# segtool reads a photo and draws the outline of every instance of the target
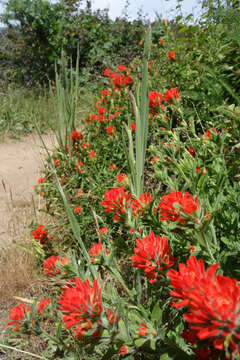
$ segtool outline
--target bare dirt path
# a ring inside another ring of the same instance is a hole
[[[42,146],[38,135],[31,135],[21,139],[20,141],[10,140],[0,144],[0,249],[8,246],[9,242],[14,241],[20,236],[22,230],[26,225],[26,217],[29,222],[29,212],[34,213],[34,207],[33,200],[34,188],[40,175],[40,169],[43,164],[43,160],[45,156],[45,151]],[[48,148],[53,148],[55,143],[53,135],[44,135],[43,138]],[[35,202],[37,201],[35,197]]]
[[[8,320],[9,312],[9,308],[16,305],[19,301],[14,300],[14,295],[28,295],[28,283],[30,285],[32,278],[32,266],[19,251],[18,245],[22,240],[30,237],[30,230],[27,228],[32,220],[37,223],[42,216],[37,212],[42,205],[39,197],[34,194],[34,189],[41,174],[41,170],[46,154],[43,148],[39,136],[33,134],[18,140],[9,140],[0,144],[0,265],[5,253],[10,257],[6,269],[5,265],[0,268],[4,270],[0,275],[0,343],[3,338]],[[44,135],[43,138],[45,143],[49,149],[53,149],[56,144],[56,140],[54,135]],[[0,349],[0,359],[9,359],[8,355],[4,356]],[[16,358],[11,355],[12,360]]]

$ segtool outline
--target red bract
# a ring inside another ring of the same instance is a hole
[[[80,214],[82,211],[82,207],[80,206],[76,206],[74,210],[75,215],[76,214]]]
[[[175,60],[176,56],[176,52],[175,51],[171,51],[168,55],[168,59],[169,61],[174,60]]]
[[[142,337],[146,337],[147,333],[147,332],[149,329],[147,325],[143,323],[140,323],[139,329],[138,331],[138,335]]]
[[[149,93],[149,107],[154,108],[155,108],[160,106],[162,101],[162,94],[161,94],[156,91],[154,91]]]
[[[102,89],[101,95],[104,99],[106,96],[110,96],[111,94],[111,92],[109,90],[105,89],[103,91]]]
[[[124,173],[119,174],[121,175],[116,176],[116,178],[115,178],[117,182],[127,184],[128,179],[126,174]]]
[[[42,314],[42,315],[44,314],[44,310],[47,308],[50,303],[50,299],[48,298],[44,299],[42,299],[37,306],[37,308],[36,312]]]
[[[226,346],[229,346],[229,350],[235,355],[240,353],[240,333],[239,328],[240,308],[240,285],[237,281],[226,276],[217,275],[216,271],[218,264],[212,265],[207,269],[205,269],[203,260],[198,260],[193,256],[187,261],[187,265],[179,264],[179,271],[169,270],[167,275],[169,276],[173,289],[171,295],[181,300],[171,305],[178,309],[186,306],[188,311],[184,316],[184,320],[188,322],[189,330],[193,340],[195,335],[197,340],[204,340],[207,346],[207,342],[217,350],[224,351]]]
[[[61,259],[57,256],[52,256],[47,259],[46,260],[43,264],[43,269],[46,274],[52,275],[56,275],[61,273],[59,268],[58,270],[55,265],[56,261],[59,261],[63,266],[67,264],[69,261],[69,259],[65,257]]]
[[[120,64],[119,64],[117,68],[117,72],[122,72],[126,70],[126,67],[124,65]]]
[[[131,123],[131,128],[132,132],[134,132],[136,128],[136,123],[132,122],[134,123]]]
[[[119,188],[113,188],[105,192],[105,198],[101,203],[101,205],[105,207],[105,212],[108,213],[113,212],[114,214],[114,220],[122,220],[123,218],[123,214],[127,213],[126,212],[125,206],[126,206],[132,195],[132,194],[127,192],[123,187]]]
[[[103,310],[102,306],[101,295],[101,288],[99,288],[97,280],[93,281],[92,287],[90,286],[89,279],[83,282],[78,277],[74,282],[73,286],[71,287],[68,286],[64,291],[59,301],[60,309],[65,313],[63,320],[67,329],[73,328],[75,335],[78,339],[82,340],[87,331],[87,334],[95,337],[99,335],[100,325],[99,327],[100,320],[100,316]]]
[[[149,206],[152,200],[152,198],[150,194],[148,193],[143,193],[145,194],[141,194],[139,197],[139,200],[143,205],[148,206]]]
[[[82,138],[82,133],[76,130],[75,129],[72,133],[72,140],[76,142],[77,141]]]
[[[21,303],[14,308],[10,309],[10,313],[9,320],[11,320],[8,324],[8,326],[16,325],[15,328],[13,328],[14,331],[18,331],[27,314],[31,309],[24,304],[25,303]]]
[[[89,251],[89,255],[100,255],[101,257],[102,253],[103,247],[102,243],[94,243],[92,247],[91,247]],[[110,254],[110,250],[108,249],[106,249],[106,254]],[[95,262],[95,258],[93,257],[91,257],[91,261]]]
[[[160,278],[165,270],[173,266],[175,261],[174,257],[171,254],[171,249],[168,243],[168,238],[166,237],[155,236],[155,235],[152,231],[148,236],[142,239],[137,239],[136,242],[137,247],[134,250],[135,254],[132,255],[132,259],[133,267],[143,269],[146,275],[151,283],[156,282],[158,278]]]
[[[122,355],[122,356],[127,354],[128,352],[127,347],[125,346],[121,346],[120,351],[120,355]]]
[[[40,177],[38,180],[38,183],[41,184],[45,181],[45,178],[44,177]]]
[[[32,235],[35,240],[39,241],[42,245],[47,243],[51,238],[48,238],[48,231],[45,227],[44,225],[38,224],[38,227],[37,227],[33,230]]]
[[[107,134],[110,134],[115,132],[115,127],[113,126],[109,126],[106,128]]]
[[[107,110],[107,108],[105,107],[102,107],[98,108],[98,114],[100,115],[104,114]]]
[[[162,100],[168,102],[166,103],[171,104],[173,100],[174,99],[178,100],[180,99],[180,95],[177,88],[171,88],[170,90],[166,91],[166,92]]]
[[[159,214],[160,212],[160,220],[169,220],[173,222],[179,222],[182,224],[184,224],[187,218],[197,212],[200,207],[197,197],[194,199],[192,195],[187,192],[184,194],[178,191],[172,190],[169,195],[164,195],[158,205],[160,209]]]
[[[194,158],[196,154],[195,151],[195,150],[191,145],[188,149],[188,151]]]
[[[90,156],[88,157],[92,160],[96,154],[97,153],[93,150],[91,150],[88,155]]]

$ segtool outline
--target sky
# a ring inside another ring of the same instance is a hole
[[[174,9],[176,13],[177,0],[129,0],[130,4],[128,10],[129,14],[133,19],[137,17],[137,12],[140,10],[142,14],[147,14],[152,20],[154,17],[156,12],[164,18],[170,18],[174,16],[170,14],[171,9]],[[101,9],[108,8],[110,17],[114,19],[121,14],[123,10],[127,0],[92,0],[93,8],[95,9],[99,8]],[[200,5],[198,4],[199,0],[182,0],[181,3],[182,10],[185,15],[192,12],[196,17],[200,10]]]
[[[171,19],[176,13],[177,0],[129,0],[128,14],[130,15],[130,19],[132,20],[137,17],[138,10],[152,20],[154,19],[156,13],[162,16],[163,19]],[[121,16],[127,1],[128,0],[92,0],[93,9],[101,9],[108,8],[110,17],[114,20],[117,16]],[[196,18],[200,11],[200,5],[198,4],[199,0],[180,0],[182,9],[184,15],[188,15],[189,13],[193,13]],[[7,0],[0,0],[0,14],[3,8],[2,4]],[[57,0],[52,0],[53,3]],[[170,12],[172,8],[174,11]]]

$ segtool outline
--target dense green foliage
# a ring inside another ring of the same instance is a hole
[[[141,40],[144,28],[144,23],[142,19],[131,21],[126,17],[120,17],[113,21],[109,18],[107,11],[92,11],[91,2],[87,1],[85,5],[76,11],[79,5],[77,1],[61,1],[54,3],[43,0],[8,0],[5,11],[2,15],[2,20],[9,28],[5,38],[3,39],[1,60],[7,61],[12,69],[14,77],[30,84],[54,79],[55,62],[60,58],[62,49],[75,64],[78,50],[81,79],[85,81],[102,71],[106,66],[110,66],[122,61],[130,62],[132,58],[139,54],[138,42]]]
[[[23,303],[11,309],[9,339],[19,347],[26,338],[41,339],[44,350],[39,357],[43,359],[85,359],[178,360],[227,359],[236,360],[240,358],[239,318],[240,314],[239,260],[240,250],[239,192],[240,110],[239,83],[239,41],[234,35],[239,27],[239,11],[231,3],[226,7],[219,2],[212,1],[197,25],[179,17],[170,22],[159,19],[152,24],[152,43],[149,29],[138,45],[141,56],[136,56],[130,64],[105,69],[101,92],[86,114],[80,114],[81,124],[76,128],[77,69],[64,67],[56,77],[56,91],[59,118],[58,145],[51,154],[47,149],[47,159],[36,190],[45,200],[44,212],[53,217],[55,225],[32,224],[32,239],[37,258],[47,279],[46,300],[34,299],[30,308]],[[90,2],[84,12],[91,14]],[[74,13],[75,1],[70,9]]]

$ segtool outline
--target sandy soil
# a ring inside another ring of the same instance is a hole
[[[44,159],[46,155],[38,135],[30,135],[18,141],[14,140],[9,140],[0,144],[0,259],[2,254],[12,248],[13,243],[21,242],[22,238],[30,236],[30,230],[27,228],[31,221],[38,222],[40,215],[38,211],[42,205],[41,200],[34,192],[34,188],[37,184],[37,181],[41,175],[40,171],[43,166]],[[25,286],[23,293],[20,291],[20,296],[28,297],[31,288],[29,282],[29,290],[25,283],[29,281],[23,274],[21,270],[21,259],[18,258],[18,254],[13,251],[16,255],[14,259],[9,259],[9,269],[15,267],[17,272],[21,271],[20,278],[16,280],[17,287],[13,278],[8,290],[10,293],[23,282]],[[9,314],[9,307],[15,306],[19,301],[14,300],[14,296],[7,301],[0,299],[0,343],[3,338]],[[43,138],[45,143],[49,149],[53,149],[56,144],[55,136],[46,134]],[[9,353],[5,357],[0,348],[0,358],[9,360]],[[23,359],[16,352],[17,359]],[[15,359],[14,351],[10,359]],[[13,277],[18,277],[13,270]],[[28,275],[31,280],[31,273]],[[9,274],[9,280],[12,274]]]
[[[45,156],[45,151],[37,134],[22,138],[20,141],[10,140],[0,144],[0,249],[4,248],[12,241],[16,241],[25,225],[27,227],[26,218],[29,222],[29,211],[35,215],[34,208],[38,208],[38,198],[34,194],[34,186],[36,186],[38,178],[41,176],[40,169],[43,165],[43,160]],[[49,149],[54,147],[55,141],[53,135],[44,135],[44,141]]]

